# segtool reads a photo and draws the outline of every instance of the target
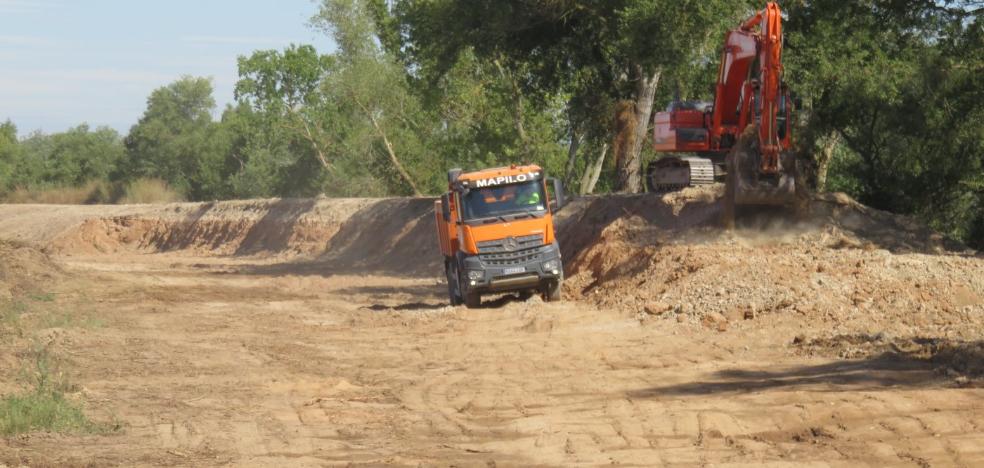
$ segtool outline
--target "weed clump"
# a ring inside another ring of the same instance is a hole
[[[62,393],[51,390],[34,392],[22,395],[10,395],[0,399],[0,435],[8,436],[35,431],[68,432],[101,432],[99,425],[88,420],[78,405],[66,399]]]
[[[33,360],[33,368],[25,371],[25,376],[32,385],[31,389],[24,393],[3,396],[0,400],[0,435],[8,436],[37,431],[43,431],[67,433],[105,433],[118,429],[118,425],[109,425],[96,423],[88,419],[79,404],[66,397],[66,392],[76,390],[76,387],[67,382],[62,373],[57,372],[57,365],[52,358],[47,346],[35,346],[30,353]]]

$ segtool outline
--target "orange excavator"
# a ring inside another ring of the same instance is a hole
[[[654,150],[659,152],[696,154],[690,157],[675,155],[665,156],[648,164],[646,178],[650,192],[668,192],[724,180],[726,187],[723,218],[727,226],[733,226],[736,205],[798,205],[797,191],[803,188],[796,181],[796,165],[791,141],[792,107],[788,89],[782,80],[783,72],[782,58],[783,38],[781,10],[776,2],[769,2],[765,8],[726,34],[713,102],[682,101],[676,100],[669,105],[667,111],[656,113],[654,120]]]

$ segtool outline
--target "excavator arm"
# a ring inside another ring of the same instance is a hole
[[[711,125],[712,149],[726,150],[731,147],[748,124],[758,123],[759,147],[762,155],[760,171],[766,174],[776,174],[779,169],[779,153],[790,144],[781,126],[780,100],[784,99],[782,87],[782,21],[780,7],[774,2],[769,2],[766,7],[744,22],[736,29],[728,32],[722,54],[715,92],[715,99]]]
[[[741,26],[743,30],[751,30],[758,26],[760,93],[759,107],[756,113],[760,115],[759,136],[759,147],[762,155],[760,171],[767,174],[776,174],[779,169],[779,160],[780,144],[778,124],[779,120],[779,101],[781,97],[782,61],[782,53],[783,41],[781,12],[777,3],[769,2],[764,10]]]

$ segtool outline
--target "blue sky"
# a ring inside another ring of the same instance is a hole
[[[313,0],[0,0],[0,120],[12,119],[22,136],[32,131],[58,132],[85,122],[93,126],[109,126],[125,134],[143,113],[149,92],[186,75],[212,77],[219,110],[233,100],[233,88],[237,77],[236,58],[258,49],[279,49],[291,43],[314,44],[321,52],[330,52],[333,46],[324,33],[311,29],[306,23],[319,7]]]

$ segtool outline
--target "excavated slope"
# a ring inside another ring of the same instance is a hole
[[[317,199],[282,199],[151,205],[98,206],[0,205],[0,238],[30,243],[61,255],[169,252],[200,256],[239,256],[254,255],[312,259],[349,272],[386,271],[428,274],[440,265],[436,250],[431,198],[356,199]],[[720,187],[690,189],[669,195],[621,195],[586,197],[575,200],[557,215],[556,226],[570,276],[585,269],[585,253],[594,247],[613,240],[612,226],[631,221],[650,234],[642,243],[720,241],[723,234],[718,228]],[[787,214],[772,210],[744,215],[736,236],[780,240],[792,232],[819,232],[834,230],[845,235],[845,242],[897,252],[943,252],[963,249],[913,220],[865,207],[840,194],[816,198],[809,218],[795,221]]]

